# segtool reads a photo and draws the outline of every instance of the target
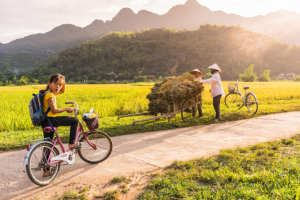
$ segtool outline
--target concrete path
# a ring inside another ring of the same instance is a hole
[[[272,140],[276,140],[294,135],[300,133],[300,112],[291,112],[289,113],[275,114],[244,120],[208,125],[174,129],[172,130],[152,132],[113,137],[114,152],[106,161],[97,165],[86,164],[77,155],[75,164],[61,167],[59,174],[54,183],[45,187],[38,187],[31,182],[24,171],[23,161],[26,150],[6,152],[0,154],[0,199],[31,199],[35,198],[46,199],[51,198],[56,194],[60,194],[72,187],[87,185],[96,188],[108,182],[114,177],[120,175],[129,175],[148,172],[170,165],[175,160],[187,160],[204,156],[205,157],[216,154],[222,149],[241,147]]]

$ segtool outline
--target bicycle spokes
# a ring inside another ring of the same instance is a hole
[[[107,158],[110,154],[111,153],[112,145],[111,141],[107,135],[101,132],[95,132],[89,133],[86,137],[83,137],[81,141],[83,144],[82,148],[78,152],[80,157],[85,161],[91,163],[97,163],[101,162]]]
[[[239,109],[244,105],[242,96],[238,93],[232,93],[228,94],[225,98],[225,104],[230,108]]]
[[[48,161],[49,155],[51,159],[52,158],[58,155],[58,152],[54,151],[50,152],[52,148],[50,144],[46,144],[44,143],[35,147],[32,151],[29,157],[28,164],[26,167],[26,170],[30,179],[36,184],[41,185],[46,185],[53,181],[56,176],[58,172],[60,163],[56,163],[51,165],[48,164]]]
[[[254,95],[250,93],[250,94],[247,95],[246,100],[246,105],[249,112],[255,114],[257,112],[258,108],[258,104],[257,100]]]

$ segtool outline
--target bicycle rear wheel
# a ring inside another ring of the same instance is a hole
[[[234,108],[239,109],[244,105],[242,96],[238,93],[230,93],[226,95],[225,99],[225,103],[228,108]]]
[[[258,103],[257,99],[254,94],[250,93],[248,95],[247,93],[246,100],[246,104],[247,108],[250,113],[253,113],[253,115],[257,113],[258,109]]]
[[[112,142],[110,138],[106,133],[98,131],[95,131],[91,132],[86,135],[87,139],[82,135],[80,139],[79,138],[79,142],[82,142],[83,144],[82,148],[78,150],[78,153],[81,159],[88,163],[95,164],[102,162],[107,159],[110,155],[112,151]],[[95,148],[91,147],[95,145]]]
[[[60,154],[56,147],[54,147],[52,152],[51,153],[52,145],[48,143],[42,143],[33,148],[28,158],[28,163],[26,166],[26,171],[28,176],[32,182],[40,186],[45,186],[51,183],[56,177],[60,169],[60,162],[52,165],[48,165],[47,161],[50,154],[50,159]],[[45,176],[44,175],[44,171],[49,172],[49,175]]]

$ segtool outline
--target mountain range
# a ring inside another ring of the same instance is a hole
[[[212,11],[208,8],[199,4],[196,0],[188,0],[185,4],[172,7],[166,14],[160,15],[144,10],[134,13],[130,8],[124,8],[111,20],[105,22],[101,20],[95,20],[89,25],[83,28],[68,24],[61,25],[48,32],[31,35],[18,39],[6,44],[0,43],[0,53],[6,52],[17,51],[38,52],[48,50],[59,51],[80,44],[89,40],[95,40],[108,33],[114,31],[137,31],[138,28],[142,31],[147,28],[155,28],[164,27],[173,28],[177,30],[197,30],[201,24],[212,24],[232,26],[238,25],[254,32],[269,36],[279,41],[284,42],[290,45],[300,45],[300,23],[300,14],[282,10],[270,13],[264,16],[244,17],[233,14],[228,14],[222,11]]]

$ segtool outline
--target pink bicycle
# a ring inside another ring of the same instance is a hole
[[[110,138],[106,133],[95,130],[85,132],[82,125],[82,122],[79,122],[79,126],[76,133],[76,142],[82,142],[83,144],[82,148],[75,150],[69,150],[65,151],[61,140],[57,132],[57,127],[54,127],[55,138],[52,140],[49,138],[37,140],[29,141],[27,142],[37,142],[32,145],[27,145],[27,152],[24,160],[24,164],[26,167],[26,171],[28,176],[32,182],[40,186],[45,186],[53,182],[58,174],[62,162],[66,162],[68,164],[73,164],[75,161],[75,151],[78,151],[80,158],[84,161],[88,163],[95,164],[99,163],[107,159],[110,155],[113,147],[112,142]],[[79,111],[77,103],[73,102],[67,102],[64,104],[69,104],[76,105],[76,107],[73,114],[78,118]],[[45,127],[44,131],[53,131],[51,127]],[[58,142],[62,152],[61,154],[56,146],[57,141]],[[45,171],[49,172],[49,174],[45,175]]]

